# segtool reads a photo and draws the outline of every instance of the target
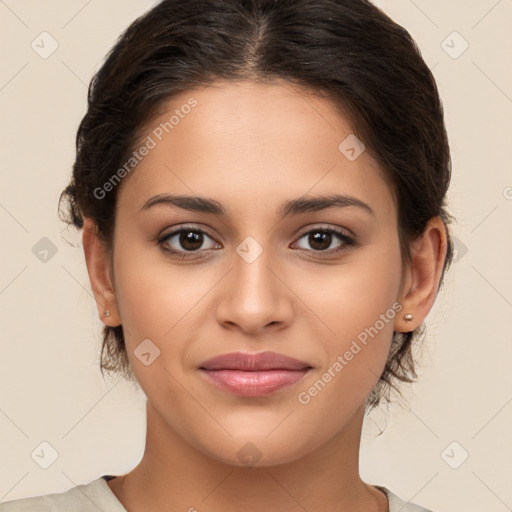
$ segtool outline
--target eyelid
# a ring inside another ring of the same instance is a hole
[[[349,238],[356,239],[356,235],[352,231],[347,228],[343,228],[339,226],[333,224],[325,223],[317,223],[319,224],[314,224],[305,228],[303,228],[296,234],[296,238],[300,238],[306,234],[310,233],[312,231],[316,230],[333,231],[343,235]]]
[[[158,235],[157,238],[159,240],[165,239],[180,232],[185,230],[198,231],[203,233],[209,236],[210,238],[215,239],[215,236],[210,233],[208,227],[205,229],[204,225],[200,224],[186,223],[188,224],[180,224],[172,227],[170,231],[164,234]]]

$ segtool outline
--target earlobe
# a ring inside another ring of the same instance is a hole
[[[93,220],[89,218],[85,218],[83,227],[82,238],[82,242],[87,269],[99,316],[104,324],[114,327],[121,324],[116,302],[115,293],[110,271],[110,266],[109,253],[106,247],[100,241],[97,234],[97,227]]]
[[[423,233],[413,244],[411,248],[411,260],[407,269],[407,274],[400,298],[404,314],[395,320],[395,332],[411,332],[422,324],[433,305],[438,289],[447,249],[446,228],[440,216],[431,219]]]

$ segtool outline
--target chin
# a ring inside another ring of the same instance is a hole
[[[271,467],[286,464],[295,461],[305,456],[310,451],[314,450],[318,442],[318,438],[313,435],[314,445],[306,441],[291,433],[282,431],[281,436],[276,434],[271,440],[272,434],[268,437],[268,429],[265,429],[265,433],[256,436],[242,435],[227,439],[215,446],[211,446],[211,437],[209,446],[204,446],[204,452],[210,457],[228,465],[249,468]],[[293,444],[289,444],[289,440],[293,440]]]

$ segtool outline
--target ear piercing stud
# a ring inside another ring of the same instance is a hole
[[[108,310],[104,311],[104,315],[105,317],[109,317],[110,316],[110,312],[111,311]]]

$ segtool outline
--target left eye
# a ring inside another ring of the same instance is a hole
[[[355,241],[350,237],[339,231],[333,229],[321,228],[323,229],[318,228],[305,233],[299,240],[306,238],[308,244],[312,247],[314,252],[338,252],[342,250],[347,246],[354,245]],[[339,239],[340,244],[334,248],[329,249],[334,239]],[[311,250],[307,248],[301,247],[307,250]]]

